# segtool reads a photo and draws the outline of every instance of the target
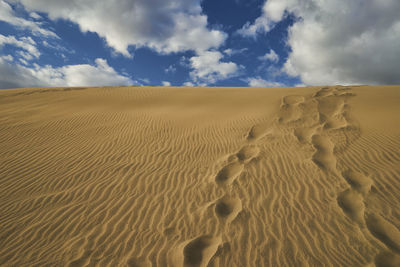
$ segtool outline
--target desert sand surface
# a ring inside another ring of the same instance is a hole
[[[400,266],[400,86],[332,86],[327,87],[277,88],[234,88],[126,87],[13,89],[0,91],[0,266]]]

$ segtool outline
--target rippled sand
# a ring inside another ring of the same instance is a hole
[[[53,88],[13,90],[0,90],[0,266],[400,266],[400,86],[349,86],[296,88],[172,88],[153,87]]]

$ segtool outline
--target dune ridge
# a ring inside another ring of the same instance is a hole
[[[400,87],[333,86],[297,88],[134,88],[55,88],[0,91],[0,265],[5,266],[400,266],[400,129],[387,118],[395,119],[396,99],[400,101]],[[379,110],[381,119],[373,115],[371,109]]]

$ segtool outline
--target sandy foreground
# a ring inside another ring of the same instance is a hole
[[[0,91],[0,266],[400,266],[400,86],[335,86],[298,88],[171,88],[153,87],[49,88]]]

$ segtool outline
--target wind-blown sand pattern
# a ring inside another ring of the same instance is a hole
[[[0,95],[0,266],[400,266],[400,123],[400,86],[362,86],[352,87],[334,86],[329,87],[287,88],[139,88],[133,87],[111,88],[63,88],[3,90]]]

